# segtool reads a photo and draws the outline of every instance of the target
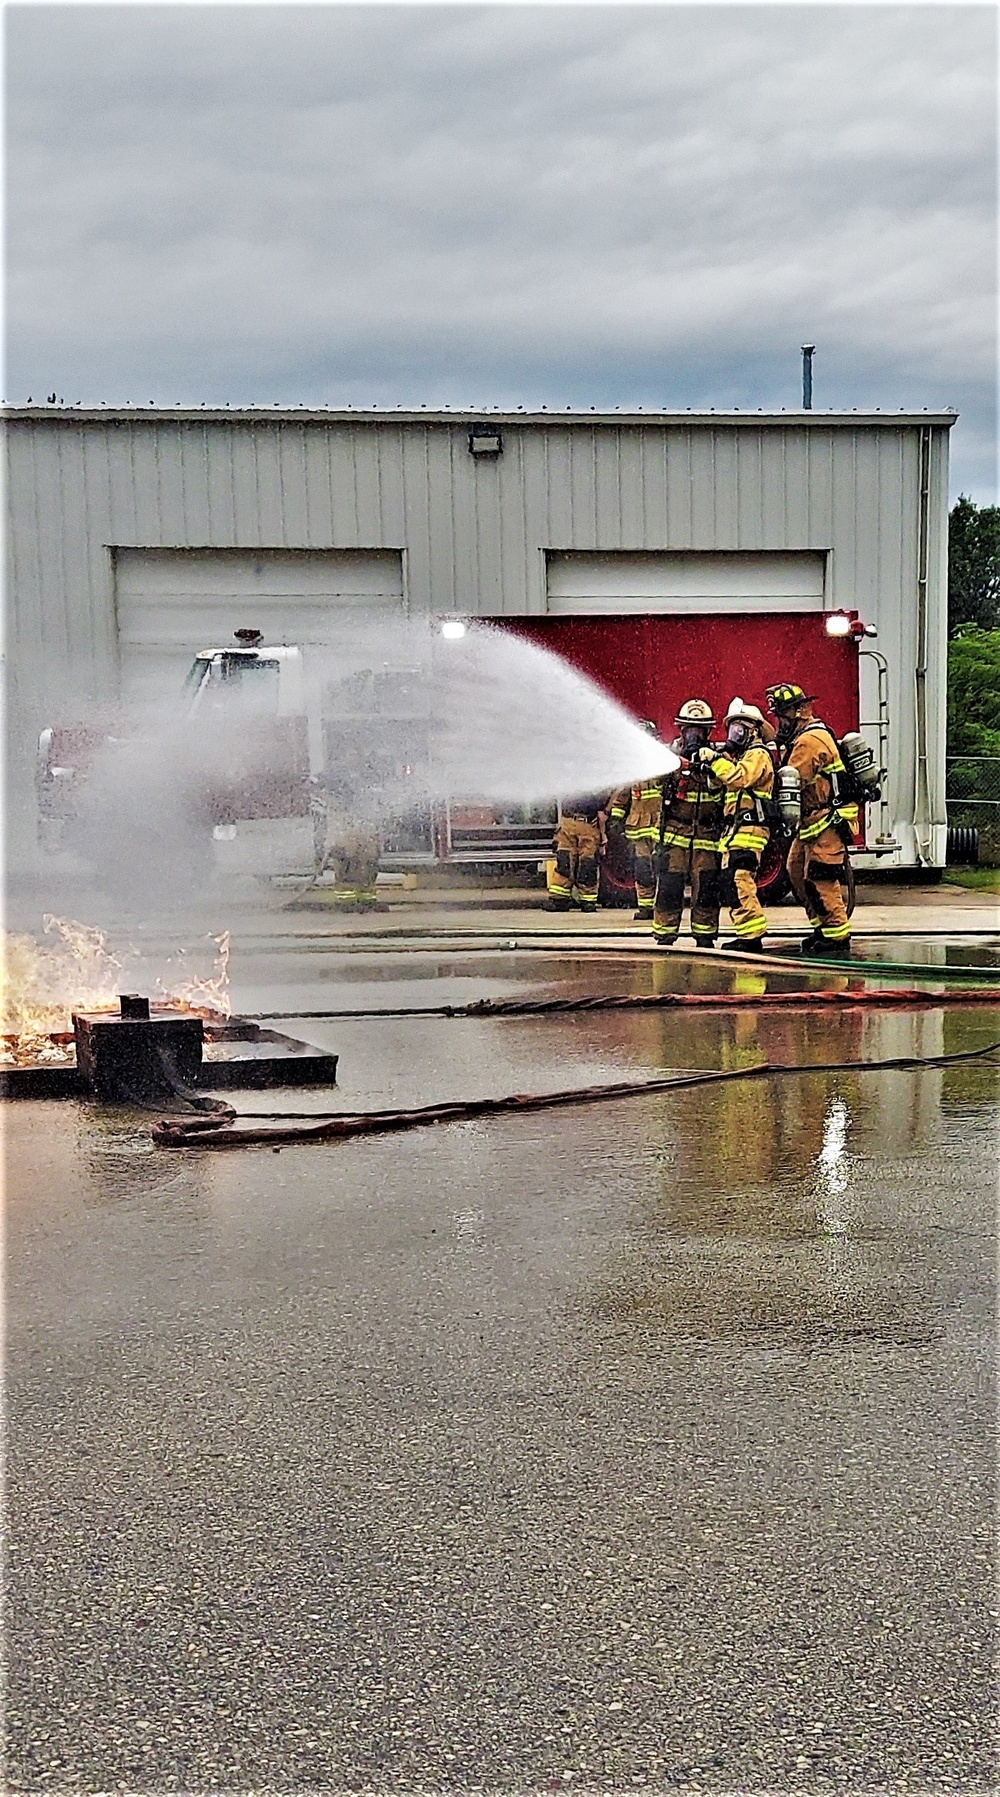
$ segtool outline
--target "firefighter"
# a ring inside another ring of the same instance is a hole
[[[712,947],[718,933],[722,886],[721,840],[724,817],[724,789],[708,767],[693,759],[708,743],[716,721],[709,703],[696,697],[683,702],[675,719],[679,732],[671,747],[681,759],[681,768],[664,778],[652,936],[657,946],[668,948],[678,936],[686,884],[690,884],[690,929],[696,945]]]
[[[327,890],[331,905],[338,910],[377,910],[376,884],[380,854],[380,834],[371,794],[364,791],[359,778],[350,779],[341,775],[328,777],[324,789],[315,791],[309,805],[312,818],[316,876],[333,871],[335,884]]]
[[[656,885],[656,860],[663,800],[662,778],[656,777],[622,788],[611,795],[608,822],[610,831],[622,830],[631,848],[637,907],[633,915],[633,921],[653,921]],[[651,720],[642,720],[642,728],[653,737],[658,736],[657,725]]]
[[[567,911],[573,908],[575,888],[577,906],[584,913],[595,913],[598,905],[599,861],[604,839],[603,817],[608,801],[607,795],[581,795],[562,800],[560,819],[553,837],[554,862],[549,865],[548,895],[543,908],[552,911]]]
[[[847,847],[858,825],[858,805],[844,798],[839,789],[847,774],[835,736],[813,711],[813,696],[794,683],[782,682],[767,688],[767,705],[778,721],[777,733],[785,767],[797,773],[801,791],[801,821],[787,856],[787,869],[793,889],[805,909],[812,930],[800,946],[803,956],[849,958],[851,927],[844,895],[848,874]]]
[[[767,928],[767,919],[758,897],[756,880],[761,855],[769,839],[774,777],[773,762],[764,744],[764,720],[759,708],[734,697],[725,717],[726,741],[722,750],[710,745],[697,750],[696,761],[707,766],[725,790],[723,848],[725,857],[724,880],[735,937],[724,945],[728,949],[763,953],[761,940]]]

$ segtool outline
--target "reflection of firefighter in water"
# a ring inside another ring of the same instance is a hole
[[[831,1102],[839,1098],[853,1115],[868,1090],[859,1077],[846,1072],[833,1075],[803,1071],[792,1076],[726,1081],[700,1089],[698,1127],[685,1127],[678,1116],[676,1160],[664,1197],[674,1217],[691,1207],[700,1218],[707,1208],[711,1231],[787,1237],[826,1224],[817,1182]],[[663,1061],[668,1066],[717,1066],[727,1071],[770,1063],[806,1067],[811,1063],[852,1062],[863,1058],[864,1013],[860,1010],[770,1011],[747,1006],[722,1014],[715,1012],[664,1021]],[[758,994],[768,979],[762,970],[748,969],[731,977],[733,993]]]
[[[637,908],[634,914],[634,921],[651,921],[653,917],[656,885],[656,858],[663,798],[661,778],[651,778],[620,789],[611,795],[608,811],[608,829],[611,834],[622,832],[631,849]],[[659,734],[653,720],[643,720],[642,728],[654,737]]]
[[[602,1298],[607,1315],[638,1321],[644,1336],[722,1339],[739,1344],[814,1344],[928,1329],[927,1290],[909,1278],[886,1279],[884,1257],[872,1250],[859,1224],[885,1200],[852,1157],[855,1120],[881,1124],[896,1105],[898,1075],[853,1074],[849,1065],[863,1060],[874,1019],[859,1009],[768,1010],[749,1008],[728,1012],[660,1013],[663,1069],[787,1065],[801,1070],[789,1075],[722,1081],[674,1096],[649,1114],[652,1127],[662,1129],[661,1179],[635,1220],[636,1234]],[[732,992],[755,992],[772,981],[762,968],[731,969]],[[675,964],[664,956],[654,970],[666,980]],[[702,960],[692,972],[719,974],[719,964]],[[809,1072],[810,1064],[838,1066],[837,1072]]]
[[[690,928],[696,945],[712,947],[718,932],[721,897],[721,841],[724,811],[724,789],[708,767],[702,764],[698,753],[707,746],[715,719],[707,702],[697,698],[684,701],[675,720],[680,732],[671,746],[681,760],[680,768],[664,778],[652,933],[658,946],[670,947],[679,933],[686,886],[691,885]]]

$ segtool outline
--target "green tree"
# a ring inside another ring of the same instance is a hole
[[[987,632],[969,625],[949,646],[948,734],[949,752],[955,755],[1000,755],[1000,629]]]
[[[979,507],[967,496],[961,494],[950,512],[949,529],[948,622],[950,635],[970,624],[990,633],[1000,624],[1000,506]]]
[[[948,752],[949,756],[1000,757],[1000,629],[987,632],[969,624],[949,645],[948,706]],[[953,804],[964,798],[1000,798],[999,771],[981,762],[958,763],[951,766],[948,791]],[[984,819],[977,817],[974,821],[982,825]]]

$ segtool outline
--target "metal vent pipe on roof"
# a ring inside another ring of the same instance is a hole
[[[802,377],[803,409],[812,410],[813,371],[813,357],[816,345],[802,345]]]

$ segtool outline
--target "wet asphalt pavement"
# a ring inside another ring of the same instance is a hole
[[[969,1062],[942,1071],[804,1075],[317,1146],[218,1154],[153,1150],[145,1117],[73,1102],[8,1104],[8,1789],[615,1789],[984,1791],[994,1788],[996,1069]],[[337,1094],[245,1094],[241,1110],[361,1108],[593,1083],[674,1069],[943,1053],[1000,1038],[1000,1009],[877,1013],[617,1013],[538,1020],[361,1020],[300,1026],[343,1057]],[[498,956],[328,957],[289,947],[234,958],[239,1009],[385,1006],[549,990],[645,990],[671,968]],[[702,988],[760,989],[765,976],[698,969]]]

